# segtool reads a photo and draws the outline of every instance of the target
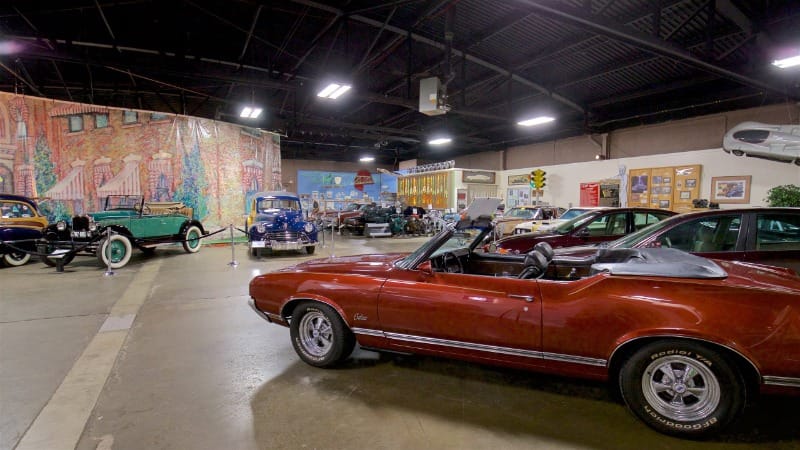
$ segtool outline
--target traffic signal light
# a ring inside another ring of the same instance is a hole
[[[531,174],[531,187],[534,189],[543,189],[546,185],[546,171],[539,169],[535,169]]]

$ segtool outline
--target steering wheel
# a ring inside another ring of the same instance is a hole
[[[143,215],[147,215],[151,214],[151,209],[146,203],[142,208],[142,213]]]
[[[672,244],[670,238],[665,236],[664,238],[663,236],[662,247],[672,248]]]
[[[463,267],[457,255],[452,252],[447,252],[443,254],[442,261],[445,271],[449,273],[463,273]],[[451,259],[454,260],[452,264],[448,261]]]

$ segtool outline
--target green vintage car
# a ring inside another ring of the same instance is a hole
[[[103,265],[113,268],[121,268],[129,262],[134,246],[147,253],[153,253],[158,245],[181,243],[186,252],[193,253],[199,251],[205,231],[200,221],[192,219],[192,210],[178,202],[162,203],[147,203],[141,195],[110,195],[106,197],[104,211],[74,216],[71,222],[61,221],[51,225],[45,229],[43,240],[39,246],[39,252],[44,254],[41,261],[50,266],[56,266],[60,262],[65,266],[77,255],[87,255],[96,256]]]

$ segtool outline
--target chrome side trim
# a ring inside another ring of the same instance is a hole
[[[579,356],[549,353],[532,350],[521,349],[449,340],[435,338],[393,333],[384,333],[387,338],[408,342],[412,342],[456,348],[468,350],[474,350],[500,354],[533,358],[540,358],[546,360],[602,367],[606,366],[607,360]]]
[[[385,335],[382,331],[369,329],[359,328],[352,328],[351,331],[355,334],[359,334],[378,337],[385,337]]]
[[[580,356],[549,353],[542,353],[542,357],[547,360],[551,360],[555,361],[587,365],[601,367],[605,367],[607,364],[607,360],[603,359],[586,357]]]
[[[764,384],[767,385],[785,386],[789,387],[800,388],[800,378],[785,377],[771,376],[764,376],[763,379]]]

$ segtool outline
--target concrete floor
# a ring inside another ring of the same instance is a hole
[[[795,449],[800,448],[800,413],[796,398],[765,398],[749,410],[745,418],[727,434],[708,442],[684,441],[656,434],[633,417],[605,385],[426,357],[393,356],[358,350],[343,367],[332,370],[317,369],[300,362],[290,345],[288,329],[263,322],[247,305],[247,283],[255,275],[314,257],[327,256],[333,249],[329,246],[311,257],[292,251],[258,259],[247,256],[245,245],[235,246],[238,268],[230,267],[231,246],[206,246],[198,254],[185,254],[180,247],[161,248],[153,258],[137,252],[129,265],[107,278],[94,258],[79,257],[61,273],[38,262],[19,268],[0,269],[0,449],[271,449],[275,448],[498,449],[534,448],[557,449]],[[336,238],[336,255],[409,250],[417,247],[425,238]]]

